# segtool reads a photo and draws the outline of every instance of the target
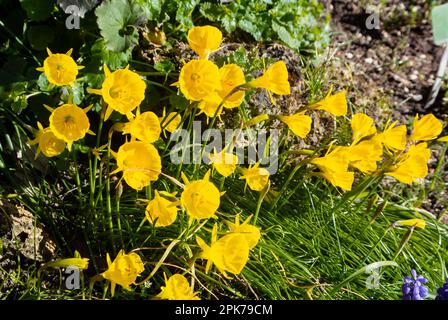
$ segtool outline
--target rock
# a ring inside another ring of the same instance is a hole
[[[35,219],[31,213],[22,207],[14,205],[4,200],[0,199],[0,238],[3,249],[0,253],[0,265],[6,269],[2,262],[6,256],[16,255],[18,251],[21,255],[27,259],[40,262],[49,260],[54,254],[56,249],[56,244],[52,241],[39,223],[35,223]]]

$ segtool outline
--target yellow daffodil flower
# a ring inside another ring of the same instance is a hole
[[[228,153],[223,149],[221,152],[217,153],[216,151],[212,154],[209,155],[212,164],[214,169],[219,172],[222,176],[227,177],[231,175],[235,170],[237,166],[238,161],[238,157],[232,153]]]
[[[247,169],[243,169],[243,175],[239,178],[241,179],[245,179],[247,184],[251,190],[258,191],[262,191],[268,183],[270,174],[267,170],[263,168],[259,168],[260,163],[256,163],[255,165],[251,166]]]
[[[159,192],[156,189],[154,198],[149,202],[146,208],[146,218],[152,225],[155,221],[155,227],[165,227],[170,225],[174,223],[177,217],[177,213],[178,209],[175,202],[166,199],[160,196]]]
[[[165,272],[164,274],[165,282],[165,286],[161,286],[161,292],[156,297],[160,299],[171,300],[201,300],[194,291],[194,288],[190,287],[188,280],[184,276],[179,274],[175,274],[168,279],[167,278]]]
[[[73,258],[60,259],[58,260],[45,263],[44,267],[65,268],[71,267],[75,267],[81,270],[85,270],[88,269],[89,262],[89,258],[82,258],[79,252],[77,251],[76,250]]]
[[[208,273],[213,263],[217,267],[218,271],[222,273],[224,277],[228,278],[227,272],[234,274],[239,274],[247,263],[249,256],[249,246],[245,236],[239,233],[231,233],[225,235],[219,239],[217,239],[217,225],[215,224],[212,231],[211,242],[210,246],[205,243],[206,242],[199,237],[195,237],[199,246],[202,250],[200,258],[207,260],[206,268],[205,272]]]
[[[332,95],[331,94],[331,90],[328,94],[327,97],[320,101],[309,107],[317,110],[323,110],[328,112],[336,116],[342,116],[346,114],[348,108],[347,103],[346,92],[345,90]]]
[[[222,105],[227,108],[234,108],[239,106],[243,101],[245,96],[245,92],[240,90],[227,97],[235,88],[246,83],[244,74],[242,70],[238,65],[234,64],[227,64],[220,68],[219,72],[221,80],[221,85],[222,89],[218,91],[218,93],[222,101],[227,98]]]
[[[426,221],[422,219],[418,219],[417,218],[413,219],[401,220],[395,222],[394,225],[405,226],[418,228],[423,229],[425,229],[426,225]]]
[[[367,115],[362,113],[358,113],[353,116],[351,120],[352,136],[352,144],[355,144],[364,138],[373,135],[377,132],[373,119]]]
[[[121,114],[125,115],[131,120],[133,117],[132,111],[144,100],[145,96],[146,84],[137,73],[130,71],[128,66],[124,69],[120,69],[113,72],[110,71],[107,65],[103,65],[104,72],[106,77],[102,85],[102,89],[93,89],[89,88],[88,92],[101,95],[108,106],[106,110],[104,120],[106,121],[110,116],[113,111],[119,112]]]
[[[161,173],[161,159],[157,150],[153,145],[146,142],[138,141],[131,141],[123,144],[115,155],[117,162],[118,168],[110,174],[114,174],[122,170],[124,179],[129,186],[136,190],[140,190],[144,187],[149,185],[151,181],[156,181]]]
[[[222,34],[220,30],[215,27],[206,25],[208,26],[198,26],[191,28],[188,32],[187,38],[190,48],[198,54],[200,59],[208,59],[209,55],[213,52],[219,49],[222,41]]]
[[[57,138],[66,142],[69,150],[74,142],[83,138],[88,133],[94,135],[94,133],[89,130],[90,126],[89,120],[86,114],[91,108],[92,106],[83,109],[73,104],[69,103],[70,104],[64,104],[54,109],[48,106],[45,107],[51,112],[49,120],[50,124],[50,129]]]
[[[448,142],[448,135],[446,136],[444,136],[438,139],[437,141],[442,142]]]
[[[415,116],[413,127],[413,132],[409,140],[416,142],[421,141],[427,141],[432,140],[436,138],[441,134],[443,127],[441,121],[436,118],[433,114],[428,114],[420,118],[420,120],[418,115]]]
[[[265,71],[263,75],[249,82],[248,85],[255,88],[261,88],[267,90],[267,91],[272,103],[275,105],[275,102],[272,96],[272,93],[280,95],[290,95],[290,85],[288,79],[288,73],[286,65],[283,61],[278,61],[272,65]]]
[[[179,126],[182,120],[180,114],[176,113],[177,112],[172,112],[167,115],[166,116],[166,111],[164,108],[163,112],[162,117],[159,118],[159,121],[162,128],[167,131],[171,133],[175,131]]]
[[[391,171],[385,173],[386,175],[391,176],[403,183],[407,184],[411,184],[417,179],[426,177],[428,173],[428,168],[427,163],[430,157],[430,151],[427,147],[427,143],[421,143],[417,145],[413,145],[409,148],[408,152],[401,156],[398,163],[393,167]]]
[[[209,118],[211,118],[216,114],[217,117],[220,117],[221,114],[223,109],[221,105],[222,100],[220,96],[219,96],[217,92],[212,92],[212,93],[203,98],[199,104],[198,103],[198,108],[202,111],[198,114],[203,113]],[[217,109],[220,108],[219,110]]]
[[[113,297],[115,294],[115,288],[117,284],[121,286],[126,290],[130,291],[130,285],[134,284],[137,278],[144,270],[144,265],[139,255],[135,253],[124,254],[124,250],[120,250],[120,251],[113,262],[111,260],[109,254],[107,254],[107,259],[108,269],[100,275],[111,282],[111,293]]]
[[[125,134],[130,134],[132,137],[144,142],[152,143],[159,139],[161,131],[159,120],[156,114],[152,112],[145,112],[141,114],[138,112],[136,117],[124,125],[123,132]]]
[[[219,208],[221,195],[219,191],[213,183],[209,181],[210,173],[210,169],[201,180],[189,182],[187,177],[182,172],[182,177],[186,185],[181,195],[181,204],[189,215],[191,217],[195,219],[205,219],[214,217],[217,210]]]
[[[252,215],[247,218],[242,224],[240,224],[239,217],[239,215],[236,215],[234,223],[228,221],[226,222],[230,229],[230,233],[235,233],[242,234],[245,238],[248,244],[249,248],[249,249],[253,249],[257,244],[261,236],[260,228],[257,227],[253,225],[249,224],[250,220],[252,217]]]
[[[71,48],[66,54],[62,54],[58,53],[54,54],[47,48],[48,57],[44,61],[44,66],[35,69],[44,73],[50,83],[57,86],[72,85],[75,81],[78,74],[78,70],[85,68],[82,66],[78,66],[71,56],[72,50]]]
[[[304,114],[304,112],[301,112],[296,114],[288,116],[280,116],[278,117],[282,122],[286,124],[293,133],[303,139],[306,138],[306,137],[311,130],[312,120],[313,119],[309,116]]]
[[[353,167],[359,170],[364,173],[371,174],[377,170],[377,162],[382,160],[383,149],[381,144],[377,141],[373,140],[364,140],[355,145],[347,147],[340,147],[337,152],[344,152],[344,156],[349,160],[349,166]]]
[[[181,70],[178,83],[181,91],[187,99],[194,101],[199,101],[218,90],[221,90],[221,82],[218,67],[213,62],[206,60],[192,60],[184,65]]]
[[[340,149],[336,147],[336,149],[329,153],[323,157],[313,159],[311,163],[319,167],[321,171],[321,175],[326,179],[333,185],[341,188],[348,191],[351,190],[354,179],[354,173],[348,171],[349,159],[345,154],[346,153],[341,153]]]
[[[36,151],[35,160],[41,152],[47,157],[52,157],[60,155],[64,150],[66,145],[64,141],[56,137],[53,133],[50,128],[43,128],[42,124],[39,122],[37,123],[38,129],[36,133],[35,139],[29,141],[28,144],[31,145],[39,144]]]
[[[373,137],[373,140],[380,142],[389,150],[394,151],[401,151],[405,149],[407,143],[406,138],[407,130],[405,125],[401,125],[397,126],[398,121],[396,121],[391,124],[385,128],[383,132],[378,134]]]

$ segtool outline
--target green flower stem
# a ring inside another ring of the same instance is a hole
[[[81,183],[79,171],[78,165],[76,157],[76,153],[74,149],[71,153],[74,162],[75,174],[75,179],[78,191],[79,200],[82,202],[83,202],[83,196]]]
[[[146,80],[146,82],[153,85],[164,89],[172,94],[176,94],[176,91],[173,90],[167,86],[164,85],[154,81],[148,80]]]
[[[108,136],[107,157],[106,156],[107,164],[107,168],[106,189],[106,201],[107,217],[108,225],[110,240],[112,244],[114,251],[114,255],[115,253],[115,244],[113,240],[113,227],[114,229],[112,215],[111,199],[110,180],[110,149],[111,145],[112,133],[114,131],[111,131]]]
[[[253,224],[256,225],[256,224],[261,207],[263,201],[270,188],[270,183],[269,181],[267,185],[260,193],[259,198],[257,204],[256,211],[254,215],[254,217]]]
[[[90,190],[90,206],[92,210],[94,210],[96,206],[94,199],[96,184],[96,176],[98,161],[97,157],[95,156],[93,160],[93,165],[90,174],[92,178],[91,177]],[[102,115],[100,120],[97,135],[96,144],[96,148],[99,148],[100,144],[101,138],[102,129],[104,121],[104,117]],[[100,177],[101,175],[101,171],[99,175]]]

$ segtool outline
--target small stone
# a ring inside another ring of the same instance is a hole
[[[369,57],[370,58],[366,58],[365,61],[367,64],[372,64],[373,63],[373,59]]]
[[[346,58],[348,59],[352,59],[353,58],[353,54],[351,52],[347,52],[346,54]]]
[[[411,95],[412,99],[417,102],[419,102],[423,100],[423,96],[420,94],[418,95]]]

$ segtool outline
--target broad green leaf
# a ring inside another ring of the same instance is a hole
[[[152,0],[150,1],[146,0],[136,0],[136,4],[140,6],[142,10],[143,14],[147,20],[158,20],[158,18],[161,12],[163,4],[164,4],[165,0]]]
[[[172,94],[169,98],[170,103],[176,111],[177,110],[185,110],[189,105],[189,103],[187,99],[182,96],[176,94]]]
[[[117,52],[107,49],[106,44],[104,39],[98,39],[91,47],[92,60],[96,62],[99,66],[105,64],[112,70],[114,70],[125,67],[132,56],[132,51],[131,47],[126,50],[121,52]]]
[[[191,15],[196,6],[198,5],[200,0],[181,0],[177,1],[177,3],[178,8],[176,14],[176,19],[179,23],[180,28],[183,32],[189,29],[194,26]]]
[[[41,21],[47,19],[50,15],[53,10],[55,5],[54,1],[44,0],[20,0],[20,2],[23,8],[26,12],[29,19],[36,21]]]
[[[136,6],[131,4],[126,0],[105,0],[101,5],[96,8],[95,13],[97,17],[97,23],[100,29],[100,32],[104,39],[108,50],[120,52],[133,48],[138,42],[138,33],[137,26],[139,22],[140,13]]]
[[[49,44],[53,42],[55,35],[53,29],[45,25],[38,25],[34,26],[30,26],[27,32],[27,37],[30,44],[33,49],[38,50],[45,50],[49,45]]]

